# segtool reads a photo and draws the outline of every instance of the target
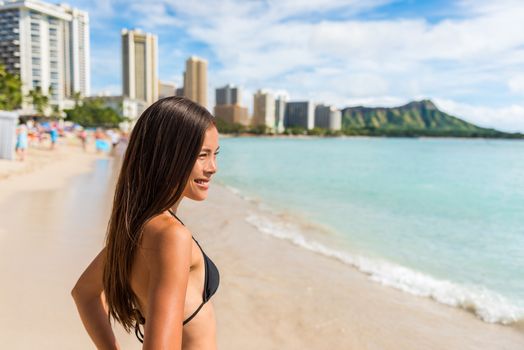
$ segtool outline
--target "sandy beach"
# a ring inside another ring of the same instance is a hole
[[[221,284],[212,301],[216,307],[219,349],[524,349],[524,330],[517,327],[485,323],[466,311],[444,306],[429,299],[416,297],[370,281],[366,275],[336,260],[313,253],[284,240],[263,234],[245,220],[251,214],[268,216],[275,215],[260,209],[256,202],[247,201],[223,186],[212,184],[207,202],[183,201],[178,214],[217,265],[221,274]],[[0,180],[0,273],[3,283],[0,293],[3,311],[0,320],[3,349],[94,349],[83,328],[69,293],[81,271],[102,247],[111,199],[115,161],[72,147],[62,150],[62,156],[25,171],[12,172]],[[123,349],[140,349],[140,343],[117,327],[117,335]]]

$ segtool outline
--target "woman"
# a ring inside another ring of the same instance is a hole
[[[217,171],[218,135],[213,116],[204,108],[184,98],[169,97],[152,104],[139,118],[131,134],[116,187],[105,247],[87,268],[72,291],[83,324],[98,349],[119,349],[110,324],[111,317],[120,323],[128,332],[134,329],[137,336],[143,343],[143,349],[216,349],[216,327],[213,306],[207,301],[218,287],[219,278],[217,268],[204,253],[190,232],[176,216],[177,209],[183,197],[199,201],[206,199],[211,176]]]

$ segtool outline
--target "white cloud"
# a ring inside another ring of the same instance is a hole
[[[524,94],[524,74],[520,74],[513,77],[508,81],[508,85],[511,91],[518,94]]]
[[[435,103],[437,107],[450,114],[455,116],[459,116],[463,119],[467,121],[483,127],[494,128],[509,132],[522,132],[524,129],[524,105],[519,105],[515,104],[505,107],[500,108],[475,105],[475,106],[450,100],[442,99],[436,99]]]

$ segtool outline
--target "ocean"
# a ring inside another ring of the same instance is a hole
[[[416,295],[429,297],[441,303],[469,310],[486,322],[508,324],[524,319],[524,141],[471,139],[339,138],[293,138],[243,137],[221,139],[216,180],[247,199],[257,202],[261,210],[245,218],[262,233],[288,240],[303,248],[335,258],[366,273],[373,281]]]

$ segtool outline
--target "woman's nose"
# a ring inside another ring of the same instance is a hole
[[[211,158],[207,165],[206,171],[210,173],[216,173],[217,169],[217,165],[216,158]]]

